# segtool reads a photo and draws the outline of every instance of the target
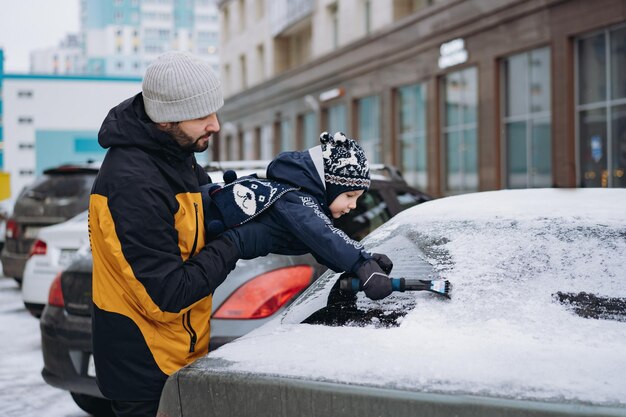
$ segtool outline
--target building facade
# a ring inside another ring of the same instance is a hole
[[[97,134],[103,121],[109,110],[120,102],[141,91],[141,80],[137,78],[103,78],[93,77],[10,74],[3,73],[0,67],[0,154],[0,170],[9,174],[10,180],[11,199],[15,199],[23,187],[31,183],[47,168],[66,163],[83,163],[89,160],[102,160],[106,151],[100,147],[97,141]]]
[[[217,73],[219,69],[218,36],[219,30],[217,0],[80,0],[80,34],[70,35],[57,47],[43,49],[35,51],[31,54],[31,73],[62,74],[86,74],[100,76],[142,76],[148,64],[162,53],[171,50],[190,51],[210,63]]]
[[[114,75],[142,75],[147,65],[162,53],[171,50],[185,50],[190,51],[211,63],[218,72],[218,14],[215,0],[81,0],[81,31],[86,59],[86,72],[90,74]]]
[[[61,41],[57,47],[53,47],[35,50],[30,53],[30,74],[49,74],[70,75],[83,74],[85,66],[84,62],[82,45],[78,34],[68,34],[65,39]]]
[[[359,139],[372,161],[398,165],[409,182],[436,196],[492,189],[539,187],[626,187],[626,0],[604,0],[601,6],[585,0],[392,0],[383,2],[363,0],[224,0],[219,2],[221,25],[221,72],[227,100],[221,114],[223,130],[213,152],[222,159],[270,158],[282,150],[303,149],[315,145],[320,131],[342,130]]]

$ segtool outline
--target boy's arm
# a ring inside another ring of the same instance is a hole
[[[275,204],[274,208],[281,217],[283,226],[287,229],[305,245],[319,262],[336,271],[343,271],[354,272],[365,261],[371,258],[370,254],[363,250],[362,245],[349,237],[346,233],[334,226],[331,220],[322,210],[312,197],[300,192],[291,192],[279,199]]]

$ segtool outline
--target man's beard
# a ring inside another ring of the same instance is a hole
[[[208,133],[196,139],[190,136],[183,131],[178,124],[173,124],[168,130],[168,132],[176,142],[184,151],[189,152],[202,152],[208,149],[208,139],[206,144],[200,145],[199,142],[202,139],[213,133],[213,132]]]

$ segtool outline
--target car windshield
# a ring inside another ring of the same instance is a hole
[[[315,284],[313,288],[297,301],[290,309],[284,320],[285,323],[296,323],[319,324],[334,326],[361,326],[372,325],[378,327],[398,326],[405,314],[416,306],[416,294],[395,292],[384,300],[373,302],[366,298],[362,292],[357,293],[339,290],[339,279],[345,279],[353,276],[346,274],[338,274],[328,270]],[[380,253],[393,253],[395,262],[392,277],[429,280],[437,277],[435,270],[410,233],[406,235],[401,232],[389,235],[377,245],[375,250]]]
[[[381,301],[370,301],[361,292],[351,297],[337,297],[336,282],[340,275],[328,271],[295,301],[282,317],[216,352],[214,357],[225,359],[233,370],[426,391],[500,396],[510,398],[626,405],[626,322],[624,272],[626,268],[626,219],[620,209],[626,202],[626,190],[597,190],[533,190],[480,193],[432,201],[404,211],[362,241],[368,250],[388,254],[395,264],[391,275],[409,277],[446,277],[454,285],[451,300],[424,291],[397,293]]]

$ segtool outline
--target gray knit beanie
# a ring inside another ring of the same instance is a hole
[[[220,81],[207,62],[201,60],[190,53],[178,51],[171,51],[161,55],[147,67],[142,84],[144,106],[147,114],[153,122],[158,123],[186,121],[208,116],[223,106],[224,102]]]

